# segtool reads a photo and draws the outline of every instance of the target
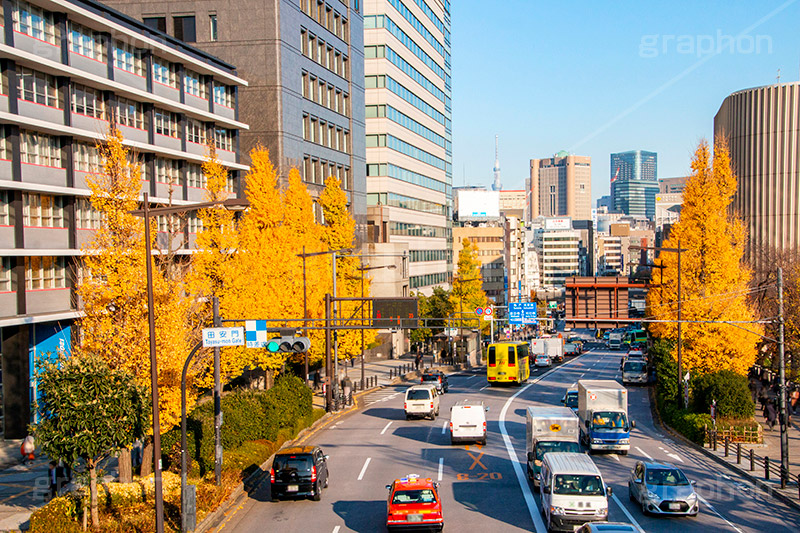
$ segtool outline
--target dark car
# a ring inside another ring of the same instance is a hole
[[[320,501],[322,489],[328,487],[329,474],[327,463],[328,456],[323,454],[321,448],[314,446],[304,446],[302,447],[292,447],[281,450],[276,453],[270,473],[272,499],[275,500],[281,497],[309,497],[315,501]]]
[[[428,371],[422,374],[420,384],[431,384],[437,386],[437,391],[441,394],[448,392],[449,388],[447,377],[442,371]]]

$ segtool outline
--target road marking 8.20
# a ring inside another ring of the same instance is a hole
[[[457,480],[468,480],[472,479],[477,480],[498,480],[502,479],[502,474],[499,472],[484,472],[480,473],[476,473],[472,474],[466,473],[457,473]]]

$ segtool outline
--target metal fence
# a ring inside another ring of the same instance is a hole
[[[800,475],[793,478],[790,471],[784,472],[779,458],[773,460],[768,456],[761,457],[755,453],[754,449],[743,450],[741,442],[732,442],[728,436],[721,436],[715,428],[706,428],[705,442],[714,452],[723,451],[724,457],[732,459],[734,453],[736,458],[736,464],[758,476],[762,476],[765,481],[780,480],[782,489],[793,485],[798,487],[798,498],[800,498]]]

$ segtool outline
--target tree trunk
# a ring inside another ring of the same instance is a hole
[[[99,528],[98,500],[97,491],[97,479],[96,466],[93,460],[88,463],[90,476],[90,499],[92,526],[95,529]]]
[[[118,481],[121,483],[132,483],[132,469],[131,450],[128,448],[124,448],[120,450],[118,458],[118,465],[119,477]]]
[[[153,449],[152,440],[149,440],[144,446],[142,454],[141,473],[140,472],[141,477],[145,477],[150,475],[154,471],[153,453]]]

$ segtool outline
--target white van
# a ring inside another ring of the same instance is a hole
[[[429,417],[433,421],[439,413],[439,395],[434,384],[429,385],[416,385],[409,388],[405,394],[404,407],[407,420],[413,417]]]
[[[475,442],[485,445],[487,437],[487,428],[485,412],[490,409],[484,406],[483,402],[474,400],[461,400],[454,405],[450,410],[450,426],[451,444],[464,441]]]
[[[548,531],[573,531],[577,527],[589,522],[608,520],[608,499],[612,493],[611,487],[606,486],[598,469],[590,457],[584,453],[552,452],[544,455],[541,471],[541,504]]]

